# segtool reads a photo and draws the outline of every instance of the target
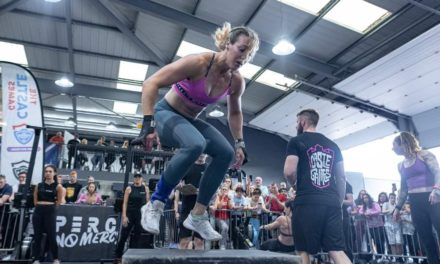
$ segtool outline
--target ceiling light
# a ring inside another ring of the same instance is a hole
[[[116,86],[117,89],[125,90],[130,91],[138,92],[142,92],[142,85],[135,85],[122,83],[118,82]]]
[[[340,0],[323,18],[326,20],[328,20],[358,32],[363,34],[386,18],[392,14],[387,10],[363,0]]]
[[[120,79],[125,79],[139,81],[144,81],[148,70],[149,65],[145,64],[136,63],[125,61],[120,61],[118,77]]]
[[[291,87],[298,83],[296,80],[287,77],[280,73],[269,70],[265,70],[255,81],[284,91],[286,91]]]
[[[211,52],[209,53],[215,52],[211,50],[197,45],[186,41],[182,41],[180,45],[176,54],[176,55],[180,57],[184,57],[191,54],[201,53],[206,52]]]
[[[0,41],[0,61],[12,62],[15,63],[23,65],[27,65],[28,63],[24,46],[22,45],[5,42]]]
[[[288,55],[293,53],[294,52],[296,48],[295,48],[294,44],[289,41],[285,39],[282,39],[273,47],[272,52],[277,55],[282,56]]]
[[[61,87],[68,88],[73,87],[74,85],[70,80],[64,77],[55,81],[55,84]]]
[[[224,113],[223,113],[218,105],[216,105],[212,111],[207,114],[211,117],[220,117],[224,116]]]
[[[311,0],[313,1],[307,0],[278,0],[278,1],[287,5],[289,5],[302,10],[313,14],[316,15],[328,4],[329,0]]]
[[[52,3],[56,3],[62,1],[60,0],[44,0],[47,2]]]
[[[137,113],[138,105],[137,103],[131,103],[127,102],[115,101],[113,107],[113,111],[122,114],[127,114],[134,115]]]

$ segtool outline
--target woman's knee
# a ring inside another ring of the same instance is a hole
[[[206,141],[202,140],[204,141],[199,141],[186,146],[181,147],[182,151],[187,151],[187,154],[196,159],[204,152],[206,145]]]
[[[228,145],[227,146],[219,147],[215,149],[216,153],[214,153],[211,155],[213,159],[216,159],[221,160],[229,164],[231,162],[232,162],[235,156],[235,152],[232,146]]]

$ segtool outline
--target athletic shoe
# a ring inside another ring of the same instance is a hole
[[[34,260],[32,264],[40,264],[40,261],[39,260],[35,260],[35,262]]]
[[[164,205],[165,205],[162,201],[156,200],[152,202],[151,201],[149,202],[141,208],[142,217],[141,220],[141,224],[144,229],[148,232],[153,234],[158,235],[160,231],[159,229],[161,216],[163,215]]]
[[[207,213],[205,211],[204,215],[198,216],[194,216],[191,212],[186,219],[183,224],[186,228],[193,231],[198,232],[203,239],[211,241],[217,241],[222,239],[222,236],[217,232],[214,229],[210,223],[209,220]]]

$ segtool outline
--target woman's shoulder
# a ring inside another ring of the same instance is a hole
[[[233,71],[232,74],[232,85],[239,86],[237,87],[242,87],[244,83],[244,78],[238,70],[237,71]]]
[[[205,52],[201,53],[191,54],[181,58],[181,60],[183,60],[190,61],[193,67],[207,67],[210,63],[213,57],[213,53],[211,52]]]

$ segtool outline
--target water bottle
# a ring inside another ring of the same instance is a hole
[[[250,240],[249,238],[246,238],[244,242],[249,248],[253,248],[254,246],[254,245]]]

